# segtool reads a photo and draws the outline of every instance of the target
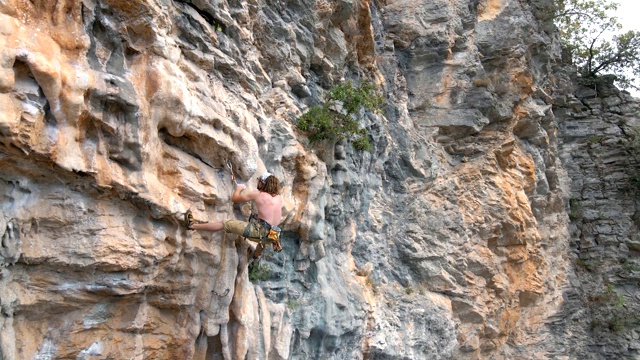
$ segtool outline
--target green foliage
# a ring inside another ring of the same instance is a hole
[[[573,198],[571,199],[570,200],[570,207],[569,218],[574,221],[580,219],[582,216],[582,210],[581,205],[579,199]]]
[[[616,308],[620,308],[624,306],[625,302],[624,297],[620,294],[616,292],[615,288],[612,284],[608,284],[606,289],[603,294],[604,298],[606,298],[607,299],[609,304]]]
[[[620,294],[616,294],[614,303],[613,304],[614,307],[617,308],[622,308],[626,303],[623,296]]]
[[[407,295],[411,295],[414,291],[415,290],[411,287],[407,287],[406,289],[405,287],[405,292]]]
[[[632,31],[616,34],[621,28],[618,18],[609,14],[618,8],[619,4],[615,1],[603,0],[556,0],[556,10],[554,19],[566,47],[571,51],[573,62],[577,66],[582,78],[588,80],[607,73],[616,75],[619,86],[623,88],[638,87],[632,83],[633,79],[628,77],[625,72],[629,70],[636,76],[640,75],[640,32]]]
[[[632,125],[626,128],[625,127],[625,132],[628,136],[628,142],[626,147],[630,154],[636,161],[640,160],[640,125]]]
[[[640,190],[640,176],[635,176],[635,177],[630,179],[630,182],[636,190]]]
[[[483,77],[481,78],[477,78],[472,81],[472,84],[476,87],[487,87],[491,84],[491,80],[487,77]]]
[[[309,140],[313,142],[330,138],[336,130],[334,117],[336,117],[328,108],[325,104],[324,106],[316,106],[311,108],[299,118],[298,127],[302,130],[308,133]]]
[[[287,303],[287,307],[292,310],[294,310],[298,308],[300,304],[299,301],[295,300],[289,300]]]
[[[583,268],[586,270],[591,272],[594,271],[594,267],[591,263],[586,260],[579,258],[575,261],[576,266],[578,266]]]
[[[606,328],[610,331],[614,332],[618,332],[635,327],[640,319],[638,315],[633,312],[633,310],[626,307],[626,302],[623,296],[615,290],[614,284],[608,284],[604,291],[591,294],[588,298],[590,302],[589,306],[594,313],[600,320],[593,320],[591,324],[592,331],[600,327]]]
[[[376,279],[375,281],[370,275],[366,278],[365,282],[371,289],[373,293],[377,295],[379,292],[379,283]]]
[[[590,144],[594,144],[599,143],[602,141],[603,137],[598,135],[590,135],[587,139],[587,140]]]
[[[627,245],[631,251],[640,252],[640,243],[636,242],[628,242]]]
[[[360,132],[360,136],[356,137],[353,141],[352,144],[356,150],[363,151],[369,151],[371,148],[371,144],[368,138],[368,133],[365,129],[361,129]]]
[[[256,260],[249,265],[249,272],[248,277],[251,282],[263,281],[267,279],[270,274],[270,267],[264,264],[260,264]]]
[[[621,314],[616,313],[611,316],[608,320],[607,325],[609,329],[613,332],[619,332],[625,329],[626,327],[626,323],[624,318],[623,318]]]
[[[336,141],[345,139],[351,141],[355,149],[362,151],[368,151],[371,147],[366,129],[360,129],[358,123],[362,110],[379,111],[384,101],[382,97],[377,94],[373,85],[366,83],[356,87],[349,81],[335,86],[326,94],[324,104],[312,107],[298,119],[298,128],[306,132],[311,142],[326,140]]]
[[[384,102],[383,98],[377,94],[373,85],[368,82],[356,87],[349,81],[335,86],[328,94],[327,97],[328,102],[333,102],[337,101],[341,102],[344,109],[346,110],[346,114],[355,114],[363,108],[372,111],[378,111]]]
[[[624,271],[624,273],[631,273],[640,270],[640,269],[632,260],[623,257],[619,259],[619,262],[621,266],[622,271]]]

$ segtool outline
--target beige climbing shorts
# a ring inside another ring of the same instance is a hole
[[[250,241],[259,242],[261,237],[261,233],[262,228],[258,226],[253,226],[249,223],[245,221],[233,220],[227,220],[223,222],[224,226],[224,232],[229,233],[235,234],[243,237],[245,233],[245,229],[249,226],[247,237]],[[262,236],[266,238],[268,233],[264,232]]]

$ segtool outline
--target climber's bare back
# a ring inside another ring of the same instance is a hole
[[[271,225],[279,225],[282,215],[282,200],[280,195],[274,196],[270,195],[269,193],[257,191],[258,193],[254,199],[256,205],[258,210],[258,217],[266,221]]]
[[[245,202],[252,201],[255,203],[258,210],[258,217],[266,221],[271,225],[278,225],[280,222],[282,214],[282,199],[280,195],[273,196],[269,193],[256,190],[242,193],[241,191],[247,187],[241,183],[236,189],[236,190],[232,196],[232,202]]]

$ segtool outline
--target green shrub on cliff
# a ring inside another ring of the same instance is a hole
[[[640,321],[640,317],[633,309],[628,307],[625,299],[623,295],[617,292],[615,288],[612,284],[608,284],[603,291],[596,291],[588,296],[588,305],[591,312],[591,331],[607,329],[612,332],[621,332],[630,329],[634,329],[638,327]]]
[[[379,111],[384,101],[376,91],[372,84],[366,83],[355,87],[350,81],[335,86],[325,95],[325,102],[321,105],[312,107],[300,117],[297,124],[300,129],[306,132],[311,142],[326,140],[332,140],[336,141],[345,139],[351,142],[356,150],[369,150],[371,146],[368,136],[368,131],[359,127],[358,121],[362,115],[363,110],[374,111]]]
[[[577,67],[583,81],[587,83],[600,75],[607,74],[614,74],[617,78],[617,85],[623,88],[633,87],[637,89],[638,85],[629,74],[640,75],[640,32],[634,31],[619,33],[621,26],[617,18],[610,14],[620,6],[617,2],[606,0],[556,0],[556,8],[554,19],[566,47],[570,50],[573,62]]]
[[[256,283],[254,282],[265,281],[269,276],[271,271],[270,267],[264,264],[261,264],[254,260],[249,266],[249,271],[248,276],[250,281]]]

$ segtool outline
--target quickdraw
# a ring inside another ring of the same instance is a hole
[[[237,185],[237,179],[235,175],[233,170],[233,166],[230,160],[228,159],[226,159],[226,165],[229,170],[231,174],[232,181],[234,185]]]

